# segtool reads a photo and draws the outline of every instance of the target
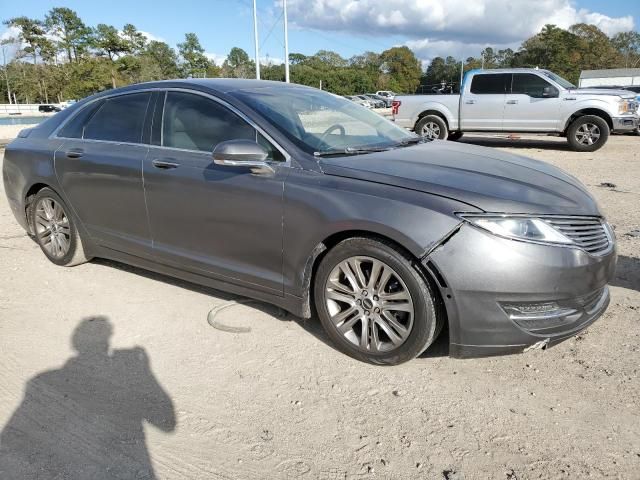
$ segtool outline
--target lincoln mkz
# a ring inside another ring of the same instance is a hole
[[[423,353],[447,326],[450,356],[463,357],[501,354],[554,345],[587,327],[603,313],[609,302],[608,286],[616,264],[614,233],[591,195],[577,179],[548,164],[486,148],[435,140],[430,142],[341,97],[307,87],[267,81],[216,79],[154,82],[104,92],[80,102],[21,134],[6,149],[3,167],[4,185],[14,216],[40,246],[45,256],[57,265],[68,266],[103,257],[277,305],[302,319],[317,315],[336,347],[354,358],[377,364],[399,364]]]

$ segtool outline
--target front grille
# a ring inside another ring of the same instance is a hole
[[[553,217],[543,219],[563,234],[574,242],[578,246],[590,253],[596,255],[609,250],[611,240],[602,219],[590,217]]]

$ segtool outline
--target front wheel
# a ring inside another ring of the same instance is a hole
[[[31,219],[35,234],[36,241],[47,258],[56,265],[65,266],[74,266],[88,261],[77,229],[67,207],[61,198],[52,190],[48,188],[44,188],[36,194],[30,207]]]
[[[415,128],[415,132],[419,135],[430,140],[441,139],[446,139],[448,136],[448,129],[444,120],[436,115],[426,115],[418,121]]]
[[[586,115],[579,117],[573,121],[567,130],[567,139],[569,144],[575,151],[584,152],[592,152],[597,150],[603,146],[608,140],[610,132],[609,126],[605,120],[597,116]]]
[[[366,238],[351,238],[343,241],[328,252],[321,262],[314,281],[314,297],[316,309],[326,332],[340,350],[357,359],[373,364],[394,365],[413,359],[429,347],[437,335],[439,322],[434,305],[435,300],[429,284],[414,266],[412,260],[387,243]]]

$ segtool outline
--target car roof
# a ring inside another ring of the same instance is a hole
[[[287,90],[288,89],[312,89],[314,88],[301,85],[276,81],[249,79],[227,78],[214,78],[210,79],[180,79],[156,81],[134,84],[119,88],[107,90],[97,95],[98,96],[110,95],[150,88],[194,88],[200,90],[204,89],[219,93],[226,93],[241,90],[252,90],[264,88]]]

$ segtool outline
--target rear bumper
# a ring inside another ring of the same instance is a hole
[[[620,132],[631,131],[636,130],[640,125],[640,117],[633,115],[635,116],[626,116],[616,117],[612,118],[613,123],[613,127],[612,131],[616,132]]]
[[[447,243],[435,251],[427,258],[438,270],[445,285],[441,288],[449,322],[450,355],[456,357],[477,357],[521,352],[532,347],[549,347],[555,345],[585,329],[603,314],[609,303],[609,292],[607,286],[615,271],[616,257],[615,248],[602,256],[593,256],[579,249],[539,245],[503,239],[465,224]],[[555,305],[567,314],[531,321],[506,312],[507,305],[539,306],[544,305]]]

